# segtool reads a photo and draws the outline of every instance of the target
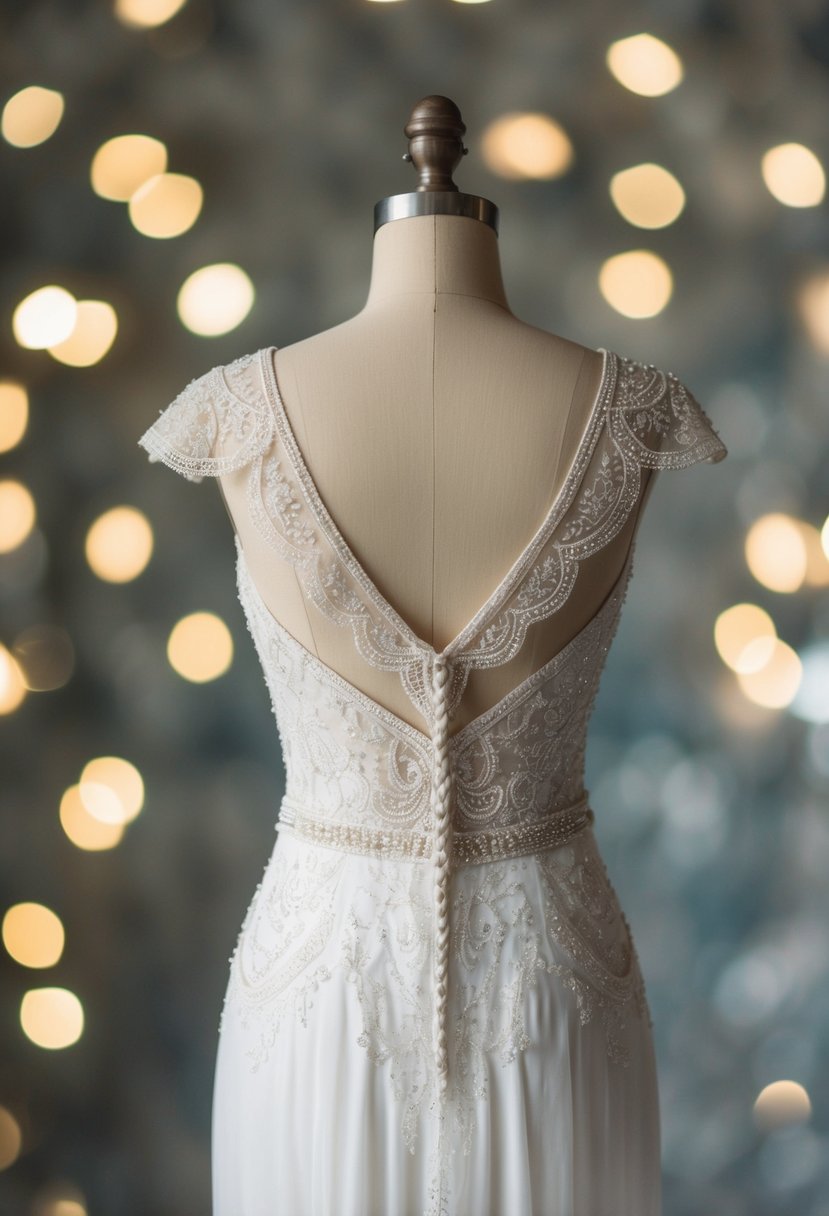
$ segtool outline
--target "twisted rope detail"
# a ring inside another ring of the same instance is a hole
[[[433,849],[435,930],[433,1034],[439,1090],[442,1096],[448,1088],[448,1046],[446,1024],[448,1001],[449,921],[449,884],[452,860],[452,833],[451,810],[452,775],[449,750],[449,722],[448,701],[450,674],[448,657],[438,653],[434,659],[432,679],[433,718],[432,731],[434,766],[434,777],[432,785]]]

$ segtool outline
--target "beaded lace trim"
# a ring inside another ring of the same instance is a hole
[[[266,541],[297,570],[309,598],[328,619],[351,628],[357,649],[366,662],[379,669],[397,671],[413,705],[428,721],[433,713],[434,648],[414,634],[373,583],[344,540],[320,498],[289,425],[273,370],[274,347],[265,347],[191,381],[138,441],[150,454],[195,481],[250,464],[246,501],[253,521]],[[529,626],[557,611],[568,599],[582,562],[611,541],[623,526],[640,493],[642,467],[683,467],[700,460],[719,461],[727,451],[700,405],[676,377],[601,348],[604,358],[602,379],[582,441],[560,491],[540,528],[491,596],[443,654],[453,662],[447,665],[445,701],[451,715],[461,700],[471,667],[491,667],[509,662],[521,648]]]
[[[250,572],[238,534],[234,536],[237,557],[236,568],[238,596],[246,616],[260,621],[265,632],[276,632],[281,646],[289,647],[297,658],[313,667],[323,679],[339,688],[347,698],[359,702],[370,715],[378,717],[397,734],[401,734],[425,756],[431,753],[431,737],[394,713],[347,680],[299,642],[268,609]],[[450,746],[460,755],[467,751],[488,728],[536,689],[550,680],[571,658],[575,652],[589,647],[593,636],[605,628],[605,620],[617,614],[625,595],[632,573],[636,544],[634,537],[619,576],[604,601],[590,620],[552,657],[510,690],[499,700],[450,736]]]
[[[583,561],[607,545],[623,527],[641,494],[641,467],[683,467],[701,460],[720,461],[727,451],[701,406],[674,375],[603,349],[603,371],[588,422],[568,473],[542,524],[490,597],[442,653],[447,660],[445,701],[450,715],[461,701],[470,669],[507,664],[519,651],[531,624],[548,618],[567,601]],[[268,463],[269,486],[259,487],[257,475],[251,476],[248,506],[264,537],[298,570],[314,604],[333,621],[351,626],[358,651],[372,667],[397,671],[412,703],[428,721],[434,712],[435,649],[419,638],[381,593],[343,537],[320,496],[293,434],[275,377],[273,357],[278,348],[271,346],[258,351],[263,385],[278,438],[279,453],[287,456],[287,471],[274,461]]]
[[[454,867],[464,864],[478,864],[532,854],[564,843],[574,834],[595,821],[594,811],[588,806],[586,793],[572,806],[558,808],[530,822],[495,831],[456,832],[453,836],[452,862]],[[371,827],[365,825],[334,822],[318,817],[286,795],[283,799],[278,824],[280,830],[286,827],[314,843],[342,851],[411,861],[428,860],[435,848],[433,834]]]
[[[256,457],[267,452],[273,441],[273,424],[262,404],[261,390],[254,375],[254,356],[246,355],[225,366],[220,365],[191,380],[138,440],[152,462],[161,461],[189,480],[198,483],[207,475],[217,477],[246,466]]]
[[[549,535],[568,508],[600,434],[607,405],[613,394],[617,356],[601,347],[603,364],[599,387],[588,414],[588,420],[569,470],[543,521],[502,580],[470,620],[441,653],[456,660],[462,655],[465,641],[474,636],[483,622],[495,614],[511,590],[518,583]],[[320,496],[292,430],[276,379],[273,359],[278,347],[268,347],[260,351],[263,380],[282,447],[289,457],[292,470],[304,493],[304,497],[326,540],[349,572],[361,586],[374,606],[405,639],[410,649],[424,651],[429,659],[435,655],[434,647],[417,635],[381,593],[347,543]]]

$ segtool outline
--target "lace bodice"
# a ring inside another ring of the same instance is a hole
[[[270,694],[287,772],[280,827],[326,847],[294,859],[296,888],[275,873],[292,858],[285,851],[253,901],[237,952],[235,973],[253,1011],[267,999],[271,1019],[262,1036],[262,1051],[287,1000],[304,1015],[308,994],[332,969],[319,961],[333,932],[333,898],[346,854],[358,854],[376,866],[371,901],[386,912],[365,918],[352,903],[350,933],[342,932],[340,961],[357,988],[366,1014],[365,1046],[378,1061],[392,1054],[405,1075],[423,1082],[407,1091],[408,1119],[434,1084],[439,1110],[455,1075],[458,1119],[463,1123],[463,1098],[481,1092],[474,1054],[488,1042],[509,1056],[528,1042],[516,1016],[495,1022],[499,993],[509,992],[513,1010],[538,967],[559,968],[544,948],[532,914],[523,919],[522,968],[509,984],[470,994],[450,1026],[449,965],[478,955],[467,915],[482,900],[491,908],[532,902],[520,872],[534,855],[545,891],[544,918],[578,965],[568,975],[586,1017],[601,1007],[611,1052],[624,1003],[646,1008],[634,948],[589,830],[593,815],[583,781],[588,721],[633,570],[633,541],[615,584],[595,614],[560,652],[452,736],[448,729],[472,669],[502,665],[519,653],[531,624],[548,618],[566,604],[582,562],[608,545],[627,521],[640,495],[642,468],[674,468],[723,459],[727,450],[696,399],[675,376],[604,349],[602,378],[577,454],[544,521],[485,604],[441,652],[416,635],[366,574],[323,504],[291,430],[273,371],[273,347],[265,347],[192,380],[138,440],[148,453],[193,481],[245,468],[249,516],[266,543],[296,570],[303,591],[314,608],[349,632],[361,656],[374,667],[397,673],[409,699],[430,727],[426,734],[376,702],[300,645],[267,608],[248,569],[240,540],[236,537],[238,594]],[[365,980],[365,962],[385,934],[378,929],[402,904],[408,906],[409,974],[397,973],[419,1014],[403,1038],[383,1025],[382,998]],[[488,940],[493,984],[501,966],[495,944]],[[431,959],[431,991],[425,988],[419,962]],[[281,902],[296,895],[293,922]]]
[[[417,636],[379,591],[349,547],[323,503],[293,434],[277,387],[273,367],[273,346],[214,368],[190,382],[139,440],[152,460],[161,460],[193,482],[249,466],[247,502],[257,530],[279,555],[298,570],[308,599],[328,618],[351,629],[359,653],[373,667],[398,672],[409,698],[428,723],[432,717],[431,677],[436,653],[431,645]],[[582,561],[608,544],[622,528],[639,496],[642,468],[680,468],[701,460],[720,461],[727,451],[698,402],[674,375],[603,350],[603,374],[582,440],[562,486],[539,529],[483,606],[441,653],[451,670],[447,706],[450,715],[461,699],[470,668],[505,664],[518,652],[531,624],[554,613],[567,601]]]
[[[278,726],[286,772],[286,796],[297,805],[312,807],[327,821],[364,826],[397,836],[400,855],[405,855],[405,838],[430,831],[431,738],[379,705],[299,644],[267,610],[248,570],[237,538],[237,581],[240,601],[264,672]],[[598,613],[562,651],[489,710],[462,728],[448,741],[455,781],[454,829],[459,834],[484,827],[502,829],[533,820],[540,809],[573,803],[582,792],[586,728],[604,656],[610,647],[632,562],[632,548],[620,578]]]

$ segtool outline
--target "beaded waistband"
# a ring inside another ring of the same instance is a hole
[[[451,838],[453,863],[458,864],[473,864],[525,855],[563,844],[586,826],[593,823],[595,817],[586,791],[579,800],[567,806],[553,810],[529,822],[501,829],[453,833]],[[323,820],[285,794],[276,830],[286,827],[313,842],[347,852],[382,856],[402,860],[430,860],[434,840],[431,833],[379,828]]]

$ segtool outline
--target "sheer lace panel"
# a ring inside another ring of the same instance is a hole
[[[273,371],[273,346],[211,370],[189,384],[139,440],[154,460],[161,460],[194,481],[248,465],[247,502],[251,518],[265,541],[296,569],[308,598],[327,618],[350,630],[361,658],[373,668],[397,672],[409,699],[427,723],[433,718],[432,680],[435,650],[412,630],[379,591],[344,540],[320,498],[289,425]],[[727,450],[697,400],[674,375],[605,350],[603,376],[583,439],[559,494],[540,528],[488,600],[443,653],[451,661],[446,705],[451,716],[461,701],[471,668],[502,666],[518,655],[531,624],[547,619],[568,601],[582,561],[606,546],[620,531],[640,497],[642,468],[679,468],[703,460],[720,461]]]
[[[456,790],[459,801],[459,830],[469,830],[482,825],[504,827],[521,820],[504,819],[500,809],[509,803],[506,786],[495,796],[492,791],[501,779],[510,784],[513,771],[503,760],[476,766],[468,757],[486,746],[482,741],[510,711],[519,710],[522,723],[526,724],[527,700],[535,695],[533,706],[543,705],[546,715],[544,726],[547,742],[543,754],[559,765],[560,777],[554,778],[542,801],[547,807],[574,801],[583,785],[583,774],[577,761],[584,756],[578,733],[586,734],[587,721],[603,663],[616,631],[633,569],[634,541],[619,575],[600,608],[562,649],[503,696],[499,701],[456,731],[450,739],[455,758],[466,757],[467,770],[477,772],[467,797],[461,781]],[[362,718],[373,716],[388,737],[389,730],[408,746],[405,767],[410,777],[419,766],[429,767],[431,748],[430,736],[402,719],[347,680],[300,644],[268,610],[248,569],[241,544],[236,537],[238,597],[261,663],[277,722],[289,712],[276,707],[284,702],[282,685],[296,666],[308,674],[311,692],[293,694],[296,707],[319,702],[319,687],[338,690],[338,715],[346,703],[356,703]],[[403,826],[429,828],[427,782],[419,790],[416,815]],[[298,801],[320,805],[321,791],[304,788],[302,771],[297,771],[293,785]],[[566,726],[568,744],[557,757],[553,726]],[[537,781],[542,777],[541,753],[536,749],[527,762]],[[476,802],[475,788],[487,790],[489,801],[485,815]],[[573,714],[573,693],[577,688],[582,701],[579,714]],[[280,730],[289,771],[286,738],[298,732]],[[386,775],[374,773],[374,784],[382,787]],[[360,787],[368,791],[373,783],[360,781]],[[332,731],[338,717],[327,724]],[[468,817],[463,806],[471,807]]]
[[[459,657],[478,668],[506,663],[520,650],[530,626],[556,613],[568,601],[583,562],[606,548],[623,529],[636,508],[642,492],[643,470],[686,467],[702,460],[717,462],[728,452],[698,402],[674,375],[614,354],[607,391],[607,408],[595,443],[586,451],[586,465],[571,503],[559,518],[553,519],[523,560],[525,574],[514,587],[506,585],[484,618],[473,623]]]

